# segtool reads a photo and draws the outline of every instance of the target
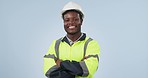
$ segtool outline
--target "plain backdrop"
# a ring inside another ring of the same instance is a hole
[[[69,2],[69,1],[73,1],[81,5],[85,13],[84,21],[82,27],[82,32],[84,32],[89,36],[98,41],[101,48],[101,55],[99,64],[99,68],[95,74],[95,78],[148,78],[148,0],[0,0],[0,78],[46,78],[43,73],[43,57],[47,51],[51,43],[54,39],[58,39],[66,34],[63,27],[63,22],[61,16],[61,10],[65,4]]]

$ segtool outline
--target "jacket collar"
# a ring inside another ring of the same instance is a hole
[[[78,41],[82,41],[85,40],[86,36],[86,34],[84,32],[83,35]],[[62,42],[64,42],[64,41],[69,44],[70,44],[66,36],[62,39]]]

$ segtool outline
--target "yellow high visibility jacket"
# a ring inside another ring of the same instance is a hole
[[[86,50],[85,59],[84,56],[84,46],[85,42],[90,38],[85,35],[83,36],[76,42],[72,45],[69,45],[67,42],[66,37],[62,38],[62,39],[58,48],[59,48],[59,59],[63,60],[61,61],[67,60],[71,61],[75,61],[79,62],[83,70],[83,75],[81,76],[77,76],[74,78],[94,78],[94,74],[96,71],[98,67],[99,63],[100,50],[100,46],[99,46],[97,41],[93,40],[88,43]],[[56,63],[55,62],[55,57],[57,57],[57,55],[55,51],[55,48],[56,40],[54,40],[49,48],[49,49],[45,56],[46,56],[48,57],[44,57],[44,74],[45,74],[50,71],[53,71],[55,67],[57,67]],[[82,60],[83,59],[85,60]]]

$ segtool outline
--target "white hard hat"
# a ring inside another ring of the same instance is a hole
[[[83,19],[84,17],[84,12],[82,10],[81,6],[78,4],[74,2],[70,2],[66,4],[62,10],[62,14],[69,10],[74,10],[80,12],[82,16]]]

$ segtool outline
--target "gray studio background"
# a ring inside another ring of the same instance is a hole
[[[67,2],[72,1],[79,3],[82,6],[85,13],[85,17],[82,29],[83,32],[87,33],[87,35],[98,41],[98,42],[101,47],[101,54],[99,66],[99,70],[95,74],[95,78],[148,78],[148,0],[0,0],[0,78],[46,78],[43,73],[43,56],[47,51],[53,39],[57,39],[66,34],[63,28],[63,22],[61,18],[60,12],[63,7]]]

